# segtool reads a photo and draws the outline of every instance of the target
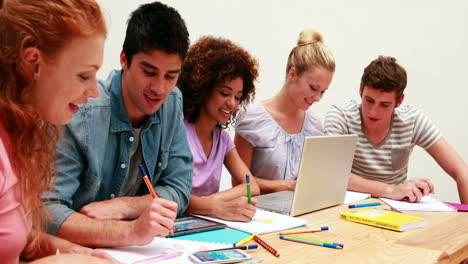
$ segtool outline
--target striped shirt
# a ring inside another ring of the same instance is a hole
[[[390,184],[398,184],[407,180],[408,163],[409,157],[415,144],[423,148],[427,149],[440,139],[441,135],[439,130],[435,127],[427,116],[414,107],[409,105],[401,106],[395,109],[393,114],[391,127],[387,136],[381,144],[375,145],[370,141],[363,129],[361,121],[361,105],[354,101],[349,102],[341,105],[334,105],[327,114],[325,122],[325,134],[329,135],[352,134],[358,134],[358,140],[352,168],[352,173],[356,174],[370,180],[380,181]]]

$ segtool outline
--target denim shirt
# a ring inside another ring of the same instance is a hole
[[[112,71],[107,80],[99,82],[101,94],[99,98],[91,98],[88,103],[80,108],[79,112],[75,114],[70,124],[62,127],[63,138],[57,146],[58,164],[58,175],[53,188],[55,192],[48,193],[43,197],[56,219],[52,219],[48,224],[48,232],[55,235],[67,217],[89,203],[111,199],[118,196],[129,166],[131,146],[134,140],[132,126],[128,118],[121,91],[121,77],[122,71]],[[174,89],[157,112],[146,117],[142,126],[141,134],[142,154],[150,178],[159,196],[177,203],[179,215],[187,210],[192,181],[193,163],[192,155],[187,140],[183,122],[182,97],[179,88]],[[137,192],[138,196],[148,194],[147,188],[143,183]]]

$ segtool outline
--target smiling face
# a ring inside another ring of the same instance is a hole
[[[97,34],[93,36],[84,38],[73,38],[67,46],[52,59],[47,60],[40,58],[36,69],[35,80],[32,89],[32,104],[36,106],[38,112],[41,119],[53,124],[61,125],[71,121],[72,115],[76,113],[81,105],[86,103],[89,97],[99,97],[99,90],[97,86],[96,73],[102,64],[105,35]]]
[[[298,76],[295,68],[294,67],[289,70],[288,77],[288,85],[290,88],[288,92],[290,99],[297,108],[306,111],[314,102],[319,102],[322,97],[329,86],[331,82],[334,73],[322,67],[314,67],[304,72],[299,76]]]
[[[200,115],[204,115],[210,119],[215,124],[219,123],[222,124],[226,124],[229,120],[233,113],[238,110],[243,89],[243,82],[242,78],[238,77],[231,81],[229,81],[216,85],[207,99],[205,103],[201,108]]]
[[[133,126],[138,126],[146,115],[154,114],[162,105],[176,84],[181,68],[182,58],[177,54],[169,54],[160,50],[155,50],[145,53],[141,52],[133,55],[131,65],[128,65],[128,61],[123,51],[121,54],[121,64],[124,71],[122,78],[122,92],[128,116]]]
[[[362,120],[364,123],[364,127],[369,129],[380,128],[385,127],[390,125],[393,112],[394,108],[398,107],[402,102],[404,97],[403,93],[398,100],[397,97],[397,91],[385,92],[385,91],[368,86],[364,86],[360,91],[360,93],[362,100]]]

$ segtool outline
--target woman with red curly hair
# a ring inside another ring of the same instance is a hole
[[[30,260],[53,255],[39,260],[38,263],[86,263],[103,262],[105,260],[85,255],[108,257],[106,254],[83,247],[41,232],[47,211],[40,197],[50,186],[55,156],[55,145],[59,137],[58,126],[69,122],[72,116],[89,97],[97,97],[99,93],[96,80],[96,73],[102,63],[103,50],[107,29],[98,4],[93,0],[0,0],[0,173],[0,254],[2,263],[18,263],[21,256]],[[83,253],[55,255],[58,251],[62,253]]]
[[[253,99],[255,91],[254,82],[258,75],[258,63],[247,51],[228,40],[209,36],[202,38],[190,48],[186,59],[183,64],[178,86],[183,93],[183,107],[187,136],[194,160],[194,169],[189,206],[187,213],[209,215],[227,220],[248,221],[254,216],[256,209],[256,200],[249,204],[246,195],[246,174],[252,175],[239,156],[231,138],[224,129],[234,122],[239,106],[245,107]],[[231,175],[233,183],[240,184],[235,187],[219,193],[220,182],[223,163]],[[256,181],[252,180],[252,195],[259,195],[259,189]]]

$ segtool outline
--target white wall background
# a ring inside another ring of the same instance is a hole
[[[257,100],[263,100],[275,94],[283,85],[286,60],[290,50],[294,47],[299,33],[304,29],[312,27],[322,31],[326,44],[333,50],[337,64],[337,69],[330,87],[321,102],[311,107],[323,116],[332,104],[343,103],[351,98],[358,99],[358,90],[363,68],[380,54],[394,56],[408,72],[408,84],[404,103],[414,104],[423,110],[441,130],[444,136],[464,160],[468,161],[468,139],[466,135],[468,128],[468,66],[468,0],[415,0],[411,1],[401,0],[386,1],[380,0],[291,0],[287,1],[269,0],[238,0],[234,1],[206,0],[169,0],[163,2],[177,9],[185,20],[193,43],[202,35],[210,35],[226,37],[247,49],[260,62],[260,77],[257,83]],[[105,51],[104,64],[99,73],[99,78],[105,78],[111,69],[120,68],[119,58],[129,14],[141,4],[152,1],[134,0],[98,0],[106,13],[109,30]],[[410,162],[409,177],[429,177],[436,186],[436,197],[444,201],[459,202],[455,183],[432,159],[423,149],[415,148]]]

